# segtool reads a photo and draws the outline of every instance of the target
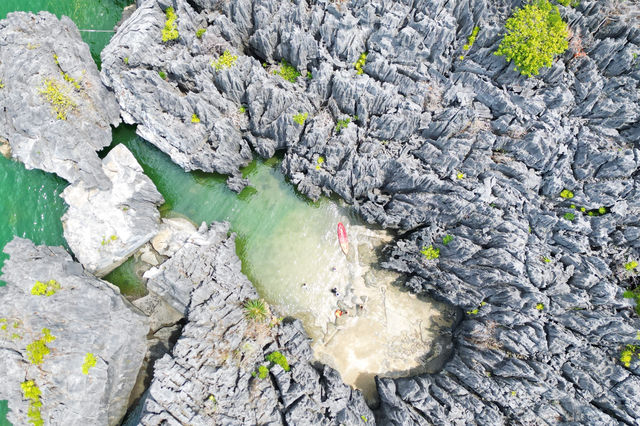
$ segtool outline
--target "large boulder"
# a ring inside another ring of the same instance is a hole
[[[15,238],[3,250],[11,257],[4,263],[2,279],[7,285],[0,288],[0,304],[2,308],[0,331],[0,400],[9,400],[8,420],[16,425],[27,424],[29,411],[37,411],[46,424],[59,425],[85,424],[98,425],[118,425],[128,408],[129,396],[146,351],[147,320],[121,296],[117,288],[86,273],[62,247],[36,246],[28,240]],[[31,380],[42,394],[31,401],[25,392]]]
[[[103,276],[121,264],[139,248],[156,235],[159,228],[160,216],[157,206],[165,201],[153,183],[145,174],[133,155],[125,146],[120,144],[114,147],[102,161],[102,171],[110,183],[107,189],[93,188],[81,181],[68,186],[61,195],[69,207],[62,219],[65,239],[79,261],[90,272],[98,276]]]
[[[235,235],[228,236],[228,224],[214,223],[209,230],[205,225],[166,263],[165,272],[149,280],[157,284],[151,288],[168,288],[175,283],[180,290],[164,291],[163,295],[184,311],[188,321],[171,353],[155,362],[153,380],[134,417],[128,420],[127,424],[157,425],[266,424],[356,424],[367,420],[374,424],[374,418],[361,393],[344,384],[336,371],[326,366],[311,365],[313,354],[301,323],[297,320],[281,323],[272,316],[270,324],[257,322],[247,318],[244,302],[259,298],[251,283],[241,272],[241,263],[235,252]],[[290,369],[265,361],[265,356],[277,351],[286,357]],[[261,375],[260,365],[267,370]]]
[[[50,13],[41,11],[38,15],[16,11],[0,22],[0,87],[0,141],[7,140],[12,155],[30,169],[36,168],[55,173],[71,183],[82,181],[88,187],[108,188],[109,182],[103,172],[96,152],[111,144],[111,125],[116,126],[120,121],[119,109],[113,94],[104,87],[88,46],[82,40],[76,25],[67,17],[58,18]]]

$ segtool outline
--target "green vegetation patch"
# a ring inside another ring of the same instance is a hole
[[[342,129],[346,129],[351,121],[351,117],[347,117],[347,118],[339,120],[337,122],[335,129],[336,133],[340,133]]]
[[[41,391],[36,385],[33,380],[29,380],[21,383],[21,387],[24,399],[29,401],[28,413],[27,414],[29,423],[33,424],[35,426],[40,426],[45,425],[41,415],[41,411],[42,403],[40,399]]]
[[[629,368],[633,359],[633,357],[640,358],[640,346],[628,344],[622,352],[620,356],[620,361],[625,367]]]
[[[306,113],[299,113],[293,116],[293,119],[298,125],[303,126],[305,122],[308,117],[308,113],[304,112]]]
[[[269,368],[263,365],[259,366],[259,367],[257,372],[254,371],[252,374],[253,377],[257,377],[262,380],[263,379],[267,378],[269,373]]]
[[[467,43],[462,47],[465,52],[469,51],[475,42],[477,35],[479,31],[479,27],[475,26],[472,31],[471,35],[468,38]],[[464,59],[464,55],[460,56],[460,60]]]
[[[281,366],[284,370],[285,371],[290,371],[290,367],[288,361],[284,355],[280,352],[276,351],[269,354],[265,357],[265,360],[275,365],[277,365]]]
[[[279,75],[286,80],[292,83],[296,83],[297,79],[301,74],[294,66],[290,64],[285,60],[283,59],[280,64],[280,69],[276,71],[275,69],[272,74]]]
[[[562,19],[557,6],[553,5],[547,0],[538,0],[517,10],[507,21],[505,27],[507,31],[497,50],[494,54],[504,56],[508,61],[512,61],[515,65],[515,70],[529,77],[539,74],[540,67],[550,67],[555,56],[563,53],[568,47],[568,32],[567,25]]]
[[[571,191],[567,189],[563,189],[560,194],[561,197],[567,199],[573,198],[574,197],[574,193]]]
[[[567,220],[572,221],[576,218],[575,217],[574,213],[568,212],[563,215],[563,217]]]
[[[30,362],[36,365],[40,365],[43,361],[45,356],[50,353],[50,348],[46,344],[51,342],[57,339],[53,336],[52,336],[49,329],[43,327],[42,331],[43,337],[27,345],[26,349],[28,358],[29,358]]]
[[[51,104],[53,112],[55,113],[57,119],[66,120],[68,115],[77,108],[77,105],[69,95],[63,86],[57,81],[51,78],[48,78],[43,81],[44,87],[40,89],[40,94]]]
[[[82,366],[82,371],[84,375],[88,375],[89,373],[90,368],[94,367],[96,364],[97,359],[96,358],[93,353],[87,353],[85,357],[84,362]]]
[[[367,52],[365,52],[360,55],[358,60],[354,63],[354,66],[356,70],[356,74],[360,75],[364,73],[364,72],[363,68],[366,62],[367,54]]]
[[[439,255],[440,250],[438,248],[434,248],[431,244],[428,248],[426,246],[422,248],[421,252],[426,258],[431,260],[436,259],[440,256]]]
[[[206,29],[205,28],[201,28],[197,30],[196,33],[197,38],[201,39],[205,33],[206,31]]]
[[[624,298],[634,299],[636,303],[635,310],[635,311],[640,317],[640,287],[636,287],[635,289],[629,289],[624,292],[623,295]]]
[[[638,262],[634,260],[632,260],[624,265],[624,266],[627,271],[631,271],[638,267]]]
[[[443,245],[448,245],[454,238],[453,236],[449,235],[445,235],[442,240]]]
[[[258,322],[263,322],[267,319],[268,315],[268,309],[265,302],[261,299],[248,300],[248,301],[244,303],[244,307],[245,315],[248,319]]]
[[[200,120],[198,116],[194,113],[195,114],[192,114],[191,122],[194,123],[200,123]]]
[[[46,284],[37,280],[31,290],[31,295],[42,296],[51,296],[56,293],[56,291],[61,289],[60,284],[55,280],[49,280]]]
[[[173,40],[178,39],[179,35],[176,22],[177,16],[173,7],[168,7],[165,11],[166,20],[164,28],[162,30],[162,41],[167,42]]]
[[[237,55],[233,55],[226,49],[221,56],[215,61],[211,61],[211,66],[215,68],[216,72],[233,67],[236,63],[238,57]]]

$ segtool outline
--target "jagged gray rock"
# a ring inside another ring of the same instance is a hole
[[[0,22],[0,76],[0,139],[6,139],[11,147],[11,154],[29,168],[36,168],[55,173],[71,183],[83,181],[86,186],[106,189],[110,183],[103,173],[97,152],[111,143],[111,125],[115,126],[120,123],[119,109],[113,93],[108,91],[101,82],[99,72],[92,58],[89,48],[82,40],[76,25],[67,17],[58,18],[50,13],[41,11],[38,15],[16,11]],[[69,99],[68,110],[61,114],[62,120],[44,93],[48,85]]]
[[[123,144],[115,146],[102,161],[103,173],[110,183],[109,188],[104,190],[93,188],[81,181],[67,187],[61,195],[69,207],[62,219],[65,239],[78,260],[90,272],[100,277],[105,275],[125,261],[134,252],[157,234],[159,228],[160,214],[157,207],[165,201],[151,180],[147,177],[133,155]]]
[[[229,224],[214,223],[209,230],[203,223],[197,237],[193,237],[166,262],[165,271],[174,271],[182,277],[179,290],[171,294],[172,300],[183,305],[188,322],[171,353],[155,362],[153,380],[133,418],[128,419],[127,424],[155,425],[160,424],[178,425],[247,424],[357,424],[366,419],[375,425],[373,414],[367,406],[361,393],[344,384],[336,371],[326,366],[318,369],[311,365],[312,351],[301,323],[297,320],[269,326],[246,318],[243,303],[259,296],[241,270],[241,263],[235,252],[235,235],[228,236]],[[260,365],[270,366],[264,356],[278,350],[289,360],[290,372],[279,366],[271,366],[268,376],[262,379],[253,375]],[[167,288],[175,282],[176,277],[165,273],[148,281],[163,282]]]
[[[386,252],[386,266],[412,275],[407,287],[459,307],[466,314],[454,332],[455,354],[441,373],[410,378],[379,380],[381,422],[386,424],[471,423],[481,424],[582,422],[604,424],[637,423],[640,365],[635,357],[627,369],[618,360],[624,345],[635,344],[640,322],[622,291],[637,284],[637,272],[623,268],[626,262],[640,258],[640,206],[637,200],[640,130],[640,34],[636,2],[582,0],[577,7],[560,7],[573,32],[569,50],[535,78],[523,78],[502,57],[494,56],[507,18],[520,1],[454,0],[316,2],[257,0],[148,0],[121,29],[103,57],[105,82],[115,90],[122,108],[143,126],[142,137],[161,139],[170,134],[161,105],[179,105],[171,114],[186,124],[193,110],[209,128],[221,118],[225,128],[210,145],[187,143],[195,132],[172,144],[184,152],[171,154],[182,165],[190,158],[201,160],[216,147],[215,164],[241,165],[236,153],[243,140],[261,156],[269,157],[278,149],[286,150],[282,169],[301,192],[313,198],[333,192],[352,204],[368,221],[405,232]],[[180,38],[166,45],[160,41],[164,7],[175,7]],[[282,58],[303,73],[293,84],[274,74]],[[234,67],[217,71],[210,66],[226,50],[239,57]],[[225,163],[221,134],[229,136],[235,154]],[[438,259],[428,259],[419,252],[430,245],[440,250]],[[462,49],[475,25],[481,28],[471,49]],[[355,71],[354,64],[362,52],[368,52],[362,75]],[[302,127],[292,120],[297,112],[310,113]],[[144,93],[151,84],[162,85],[161,95]],[[159,68],[167,70],[167,82],[155,76]],[[195,37],[196,28],[207,28],[202,40]],[[142,108],[138,94],[157,111]],[[559,196],[565,188],[574,194],[570,199]],[[441,241],[446,234],[454,237],[447,245]],[[246,105],[246,114],[236,114],[239,106]],[[128,68],[121,59],[130,56]]]
[[[2,278],[7,284],[0,288],[0,303],[2,307],[0,334],[0,399],[9,401],[8,420],[15,424],[27,424],[28,400],[22,396],[21,383],[31,379],[41,391],[41,413],[47,424],[76,424],[117,425],[126,412],[130,393],[146,352],[147,320],[121,296],[118,288],[86,273],[62,247],[35,246],[31,241],[16,238],[3,249],[10,257],[4,264]],[[51,352],[44,355],[42,364],[36,365],[30,362],[27,345],[43,337],[42,330],[46,328],[56,340],[46,344]],[[32,290],[36,281],[47,284],[54,279],[61,287],[52,295],[33,295]],[[82,367],[87,353],[93,353],[96,363],[85,376]]]

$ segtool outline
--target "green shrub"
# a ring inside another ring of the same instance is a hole
[[[205,28],[201,28],[197,30],[196,33],[197,38],[201,39],[205,33],[206,31],[206,29]]]
[[[306,113],[299,113],[293,116],[293,118],[294,122],[295,122],[301,126],[305,125],[304,124],[304,123],[308,117],[308,113],[304,112]]]
[[[640,346],[628,344],[622,352],[620,356],[620,361],[625,367],[629,368],[633,359],[634,355],[639,356],[640,350]]]
[[[437,248],[434,248],[431,244],[428,248],[426,246],[422,248],[421,252],[426,258],[431,260],[436,259],[439,257],[439,251],[441,251]]]
[[[167,76],[166,72],[165,72],[161,70],[159,71],[158,72],[159,76],[164,80],[166,80]]]
[[[536,309],[539,311],[545,310],[544,309],[544,305],[543,303],[539,303],[536,305]]]
[[[200,123],[200,120],[198,116],[194,113],[192,115],[191,122],[194,123]]]
[[[238,110],[239,113],[244,114],[246,111],[246,107],[244,106],[240,106]]]
[[[449,235],[445,235],[442,240],[442,242],[444,245],[448,245],[454,238],[453,236]]]
[[[336,133],[340,133],[341,130],[347,128],[349,123],[351,122],[351,118],[349,117],[346,118],[341,120],[338,120],[335,129]]]
[[[87,353],[85,357],[84,362],[82,366],[82,371],[84,375],[88,375],[89,373],[90,368],[94,367],[96,364],[97,359],[95,358],[94,354],[91,353]]]
[[[575,219],[575,215],[572,213],[568,212],[563,215],[564,218],[570,221],[573,221]]]
[[[623,294],[623,297],[626,298],[634,299],[636,303],[635,310],[635,311],[640,317],[640,287],[636,287],[638,288],[626,290]]]
[[[568,47],[568,32],[567,25],[562,19],[556,6],[550,4],[548,0],[538,0],[517,10],[512,17],[508,19],[505,26],[507,31],[497,50],[494,54],[504,56],[509,61],[513,61],[515,65],[515,70],[528,77],[539,74],[540,67],[551,67],[554,56],[563,53]]]
[[[35,283],[31,290],[31,295],[44,296],[51,296],[57,292],[61,287],[57,281],[53,280],[49,280],[46,284],[39,281]]]
[[[221,56],[215,61],[211,61],[211,66],[215,68],[216,72],[220,71],[224,69],[228,69],[234,66],[238,58],[238,55],[233,55],[226,49]]]
[[[296,83],[297,79],[301,74],[295,67],[287,63],[287,61],[283,59],[281,62],[279,71],[274,71],[273,73],[280,76],[291,83]]]
[[[50,353],[50,348],[47,347],[46,344],[51,342],[56,339],[55,337],[50,334],[50,330],[44,327],[42,330],[43,337],[27,345],[26,349],[28,358],[32,364],[38,365],[42,363],[45,356]]]
[[[475,26],[472,31],[471,35],[468,38],[467,43],[462,47],[465,52],[471,49],[471,48],[475,42],[475,40],[479,31],[479,27]],[[464,59],[464,55],[460,56],[460,60]]]
[[[572,191],[565,189],[563,189],[560,194],[561,197],[567,199],[573,198],[574,197],[574,193]]]
[[[268,315],[267,307],[264,301],[260,299],[255,299],[247,301],[244,305],[245,315],[248,319],[253,320],[257,322],[262,322],[266,320]]]
[[[265,357],[265,359],[273,364],[276,364],[280,366],[285,370],[283,371],[290,371],[290,367],[286,358],[283,354],[278,351],[276,351],[269,354]]]
[[[168,7],[165,11],[166,20],[164,28],[162,30],[162,41],[166,42],[177,39],[179,35],[176,22],[177,16],[173,7]]]
[[[21,383],[21,387],[24,399],[29,400],[29,405],[27,415],[29,423],[31,423],[35,426],[43,426],[44,422],[41,416],[41,411],[42,403],[40,399],[41,391],[35,384],[33,380],[29,380]]]
[[[62,120],[66,120],[69,113],[76,109],[77,105],[73,100],[66,92],[63,86],[62,86],[55,80],[51,78],[43,80],[44,88],[40,89],[40,94],[44,96],[47,101],[51,104],[52,108],[56,115],[56,118]]]
[[[363,68],[366,62],[367,55],[366,51],[360,55],[358,60],[354,63],[354,66],[356,70],[356,74],[360,75],[364,72]]]
[[[268,376],[269,372],[269,370],[266,366],[262,365],[258,368],[258,376],[260,379],[264,379]]]
[[[624,266],[627,271],[631,271],[636,268],[638,267],[638,262],[633,260],[624,265]]]

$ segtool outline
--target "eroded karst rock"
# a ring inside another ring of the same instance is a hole
[[[108,189],[103,190],[89,187],[82,181],[68,186],[61,195],[70,207],[62,218],[65,239],[78,259],[88,271],[98,276],[103,276],[118,266],[140,247],[156,235],[159,229],[160,213],[156,207],[165,201],[153,183],[143,172],[142,168],[128,149],[121,144],[114,147],[102,161],[102,169],[110,184]]]
[[[3,249],[11,257],[4,263],[2,279],[7,284],[0,288],[0,399],[9,401],[8,420],[16,425],[28,424],[28,410],[35,410],[46,424],[117,425],[126,412],[131,391],[146,351],[147,319],[121,296],[117,288],[86,273],[62,247],[36,246],[28,240],[16,238]],[[40,392],[28,386],[30,381]]]
[[[82,180],[87,187],[108,188],[109,182],[101,168],[100,160],[96,152],[111,144],[111,125],[117,125],[120,121],[119,109],[113,93],[108,91],[101,82],[100,75],[87,46],[82,40],[76,25],[67,17],[58,18],[51,13],[43,12],[36,14],[15,11],[0,22],[0,126],[0,140],[6,140],[10,146],[10,154],[30,168],[36,168],[55,173],[73,184]]]

